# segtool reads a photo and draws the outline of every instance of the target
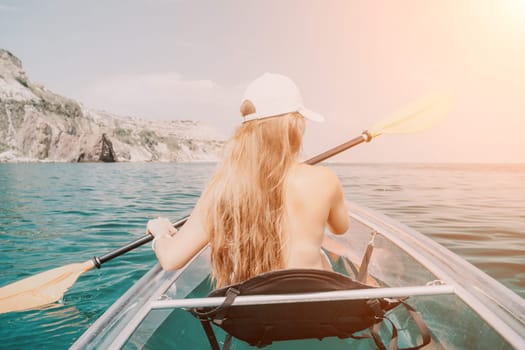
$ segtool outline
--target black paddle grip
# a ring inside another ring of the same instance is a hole
[[[153,240],[154,237],[150,234],[146,234],[138,239],[127,244],[117,249],[103,255],[99,257],[93,257],[92,260],[93,263],[96,268],[100,268],[102,264],[117,257],[126,253]],[[188,216],[176,222],[173,226],[177,229],[184,225],[188,218]]]

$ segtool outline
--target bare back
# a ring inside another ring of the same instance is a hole
[[[297,164],[290,171],[287,177],[285,202],[286,216],[286,224],[285,231],[287,235],[285,240],[284,253],[286,268],[301,268],[330,269],[320,251],[325,225],[335,234],[347,232],[349,221],[344,202],[342,189],[336,175],[330,169],[301,164]]]
[[[297,164],[290,171],[287,177],[285,199],[286,219],[284,253],[285,268],[302,268],[329,269],[320,251],[325,225],[334,233],[339,234],[347,231],[349,224],[349,220],[343,198],[341,186],[337,177],[332,171],[326,168]],[[210,235],[204,228],[203,222],[204,218],[203,209],[206,199],[201,197],[188,220],[178,233],[168,239],[163,239],[157,242],[155,252],[164,270],[173,270],[181,267],[185,264],[201,249],[210,241]],[[148,232],[153,233],[157,236],[166,237],[165,233],[169,233],[171,224],[156,220],[148,222]]]

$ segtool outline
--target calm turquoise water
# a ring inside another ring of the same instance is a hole
[[[103,254],[143,235],[146,221],[152,217],[165,216],[175,220],[188,214],[214,168],[213,164],[156,164],[0,164],[0,286],[51,268],[74,262],[82,262],[96,255]],[[428,235],[476,265],[525,298],[525,165],[390,165],[332,164],[343,183],[347,198],[362,205],[376,209]],[[91,271],[83,275],[65,296],[63,303],[39,310],[0,315],[0,348],[51,348],[58,349],[67,348],[98,316],[156,262],[149,247],[143,247],[104,265],[101,270]]]

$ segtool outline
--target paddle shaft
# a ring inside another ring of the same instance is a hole
[[[373,138],[368,131],[364,131],[361,135],[357,137],[331,149],[305,161],[305,164],[314,165],[359,144],[363,142],[369,142]],[[117,249],[98,257],[93,257],[92,260],[95,267],[100,268],[102,264],[126,253],[153,240],[154,237],[150,234],[146,234],[140,238],[125,245]],[[184,225],[188,218],[187,216],[174,224],[174,227],[178,229]]]
[[[153,240],[154,236],[150,234],[146,234],[140,238],[112,251],[101,256],[97,257],[96,256],[92,258],[92,262],[94,263],[95,267],[100,268],[102,264],[124,254],[128,252]],[[188,218],[188,216],[176,222],[173,226],[178,229],[184,225]]]
[[[327,159],[346,150],[359,144],[363,142],[370,142],[372,138],[371,134],[367,131],[364,131],[361,135],[340,145],[333,148],[305,161],[305,163],[310,165],[314,165]]]

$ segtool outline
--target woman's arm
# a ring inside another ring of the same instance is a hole
[[[203,200],[201,197],[187,221],[181,229],[173,236],[173,225],[166,219],[160,219],[150,220],[147,225],[147,232],[155,236],[154,250],[159,262],[164,270],[174,270],[182,267],[209,242],[209,236],[205,231],[203,225],[203,212],[202,214]]]

